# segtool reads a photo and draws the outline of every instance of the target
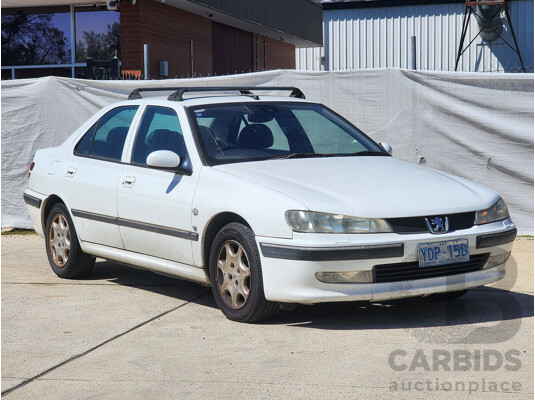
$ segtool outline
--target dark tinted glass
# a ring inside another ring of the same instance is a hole
[[[83,137],[76,146],[75,153],[79,155],[86,155],[113,160],[120,161],[122,154],[124,145],[129,128],[139,106],[126,106],[116,108],[105,114]]]
[[[173,109],[164,107],[148,106],[145,111],[138,130],[134,145],[132,159],[132,163],[141,164],[145,164],[147,156],[153,151],[164,150],[172,151],[182,157],[186,155],[186,151],[181,129],[177,114]]]
[[[363,155],[387,155],[381,147],[355,127],[333,112],[321,105],[309,103],[262,103],[208,105],[188,110],[196,122],[207,160],[217,163],[258,160],[287,157],[325,157]]]
[[[96,60],[108,60],[116,56],[120,59],[121,55],[120,43],[119,12],[115,11],[109,11],[95,10],[95,7],[76,7],[75,12],[76,52],[76,63],[85,63],[88,56]]]
[[[87,132],[82,138],[77,145],[75,149],[75,154],[80,155],[88,155],[91,142],[94,132],[96,128],[97,124],[94,124]]]
[[[18,9],[14,15],[5,15],[14,12],[7,9],[2,9],[1,23],[2,27],[2,42],[1,49],[3,66],[12,65],[24,65],[63,64],[71,62],[70,39],[70,14],[67,7],[66,12],[54,13],[27,13]]]

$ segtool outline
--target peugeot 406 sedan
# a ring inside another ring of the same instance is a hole
[[[347,301],[376,301],[440,294],[453,299],[468,290],[501,279],[517,232],[504,201],[492,190],[462,178],[392,158],[390,145],[377,143],[346,120],[321,104],[305,100],[301,90],[294,88],[172,88],[146,89],[136,89],[127,100],[104,108],[75,131],[60,147],[38,150],[30,169],[29,186],[24,195],[36,232],[44,236],[49,263],[60,278],[79,278],[91,273],[96,256],[209,285],[221,310],[231,320],[253,322],[272,317],[283,303],[309,303]],[[291,91],[290,97],[272,96],[276,91]],[[172,94],[159,96],[164,89]]]

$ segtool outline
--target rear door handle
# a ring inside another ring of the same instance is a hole
[[[133,186],[135,182],[135,177],[129,176],[125,177],[124,177],[122,181],[122,187],[129,188],[133,187]]]
[[[70,167],[71,168],[67,168],[66,174],[65,176],[69,178],[72,178],[75,174],[77,170],[78,169],[74,168]]]

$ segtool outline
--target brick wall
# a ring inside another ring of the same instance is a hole
[[[217,75],[222,75],[247,72],[253,72],[253,67],[252,37],[251,33],[226,25],[215,22],[212,22],[212,49],[213,73]]]
[[[253,34],[253,67],[256,71],[256,65],[257,58],[256,53],[256,49],[258,49],[258,68],[261,72],[262,70],[285,69],[295,69],[295,47],[292,45],[279,40],[264,37],[264,36]],[[266,56],[264,59],[264,39],[265,41]],[[258,45],[255,43],[258,38]]]
[[[194,74],[204,76],[214,73],[214,68],[212,34],[213,24],[211,20],[153,0],[137,0],[136,4],[132,5],[125,1],[120,2],[121,49],[122,70],[143,70],[143,44],[149,44],[149,71],[150,77],[156,79],[160,78],[159,60],[168,60],[169,78],[191,76],[190,51],[190,40],[193,40]],[[264,37],[258,36],[259,69],[295,69],[295,49],[293,45],[275,39],[267,38],[266,43],[266,66],[264,66]],[[235,70],[243,70],[242,52],[236,56],[236,65]],[[253,37],[253,54],[252,69],[256,70],[256,59],[255,46],[256,34],[252,33]]]
[[[138,0],[134,6],[126,2],[121,2],[120,14],[121,32],[122,70],[143,70],[143,44],[149,44],[149,73],[151,78],[160,78],[159,60],[168,60],[169,78],[191,75],[190,46],[190,40],[193,40],[194,71],[196,75],[206,75],[212,72],[212,67],[211,20],[152,0]]]

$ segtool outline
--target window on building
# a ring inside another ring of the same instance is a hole
[[[75,12],[76,57],[76,63],[85,63],[87,58],[92,58],[95,60],[108,60],[116,56],[121,59],[120,48],[120,35],[119,12],[113,11],[105,11],[101,10],[95,11],[95,7],[76,7]]]
[[[69,7],[56,7],[48,10],[44,9],[24,9],[17,10],[3,9],[1,19],[2,43],[1,47],[2,65],[10,66],[33,65],[51,65],[66,64],[71,62],[70,40],[71,40]]]
[[[3,8],[1,19],[2,40],[1,45],[2,67],[2,79],[32,78],[52,75],[57,76],[84,78],[86,58],[90,57],[96,60],[108,60],[116,56],[120,59],[120,46],[119,13],[115,11],[108,11],[106,7],[98,6],[77,7],[67,6],[55,7]],[[75,30],[71,30],[71,21],[74,21]]]

